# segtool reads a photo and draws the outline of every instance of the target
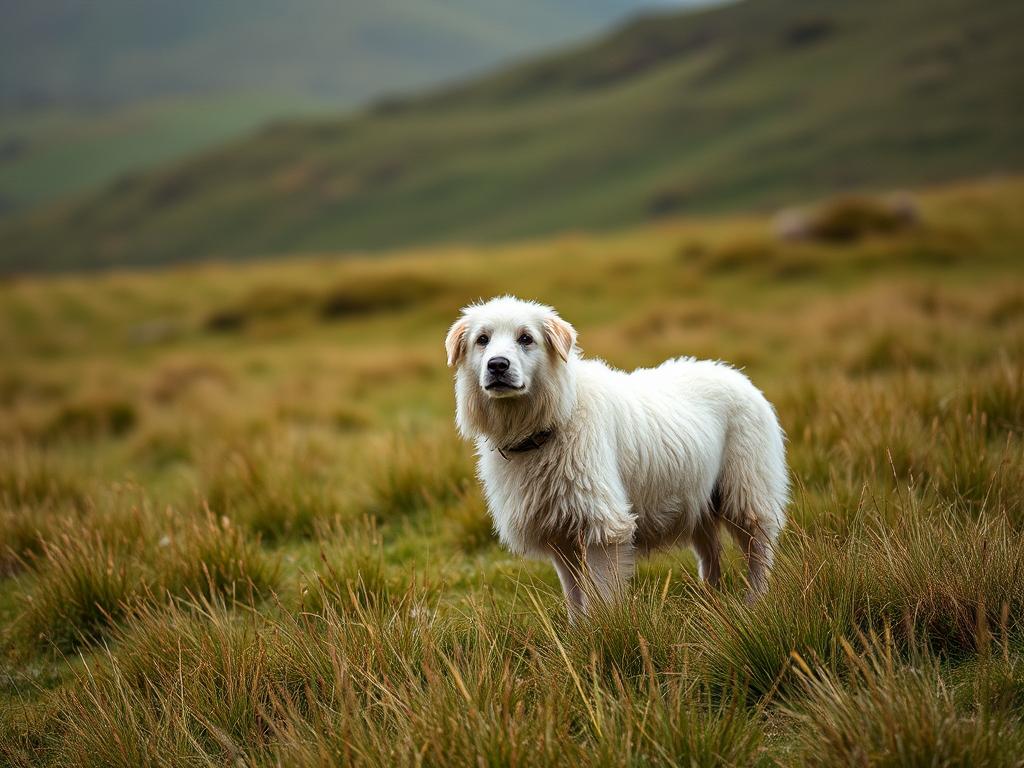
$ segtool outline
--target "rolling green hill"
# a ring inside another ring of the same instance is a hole
[[[0,218],[96,189],[123,174],[156,168],[243,136],[284,115],[308,117],[332,111],[322,103],[295,94],[240,92],[222,95],[161,98],[99,110],[52,108],[17,111],[0,115]]]
[[[513,5],[492,0],[384,0],[372,3],[355,0],[294,0],[285,5],[277,0],[105,0],[96,3],[79,0],[0,0],[0,108],[34,105],[101,107],[149,100],[155,97],[181,97],[255,90],[302,94],[336,103],[365,100],[387,89],[401,89],[432,83],[531,49],[592,33],[624,15],[650,5],[639,0],[520,0]]]
[[[511,238],[567,228],[604,228],[671,214],[777,205],[843,189],[913,184],[1020,168],[1024,163],[1024,51],[1017,40],[1024,25],[1024,6],[1014,0],[921,2],[752,0],[705,11],[639,19],[601,41],[422,97],[391,100],[350,118],[284,124],[162,171],[123,178],[97,194],[0,224],[0,267],[7,271],[106,267],[346,249],[369,249],[413,243]]]
[[[590,34],[652,3],[641,0],[526,0],[512,5],[491,0],[391,0],[369,3],[352,0],[294,0],[285,6],[275,0],[106,0],[97,3],[74,0],[0,0],[0,215],[87,190],[124,172],[150,168],[232,139],[271,119],[336,111],[391,91],[410,89],[458,77],[505,60]]]

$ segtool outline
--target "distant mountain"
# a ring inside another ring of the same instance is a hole
[[[1024,167],[1024,45],[1024,3],[1014,0],[749,0],[695,13],[656,16],[635,21],[601,40],[424,96],[390,100],[348,119],[307,121],[281,125],[165,170],[123,178],[94,196],[0,224],[0,264],[5,270],[77,268],[251,257],[281,253],[375,248],[411,244],[510,238],[569,228],[605,228],[671,214],[777,205],[842,189],[913,184]]]
[[[633,0],[317,0],[0,0],[0,108],[51,104],[62,108],[109,106],[163,98],[259,90],[288,93],[349,105],[392,89],[406,89],[437,82],[498,61],[593,32],[650,4]]]
[[[384,94],[416,88],[469,74],[521,55],[585,36],[663,0],[333,0],[0,0],[0,215],[91,188],[123,172],[153,167],[238,136],[274,118],[339,111]]]

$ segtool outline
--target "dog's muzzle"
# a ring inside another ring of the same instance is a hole
[[[485,380],[484,389],[491,394],[519,392],[525,390],[525,384],[518,384],[506,377],[502,376],[488,376]]]
[[[492,394],[517,392],[523,390],[526,386],[517,382],[511,374],[511,365],[508,357],[496,356],[487,360],[487,374],[484,380],[483,388]]]

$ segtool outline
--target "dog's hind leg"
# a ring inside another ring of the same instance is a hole
[[[720,563],[721,549],[717,519],[710,518],[699,524],[692,534],[691,545],[698,559],[700,578],[713,589],[718,587],[721,575],[721,567]]]
[[[753,602],[767,591],[769,571],[772,565],[774,553],[774,542],[765,530],[756,516],[748,515],[739,520],[729,519],[726,524],[731,535],[743,554],[747,565],[750,592],[747,596],[747,603]]]

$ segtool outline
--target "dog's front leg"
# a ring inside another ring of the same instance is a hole
[[[560,581],[566,601],[569,618],[574,622],[585,613],[585,597],[582,585],[581,559],[576,553],[569,553],[555,549],[552,554],[552,560]]]
[[[621,597],[635,569],[635,550],[632,544],[611,544],[599,546],[591,546],[586,549],[583,565],[583,572],[585,579],[583,583],[584,601],[589,604],[595,602],[611,603]]]
[[[600,603],[611,603],[620,597],[632,575],[635,567],[635,548],[630,544],[612,544],[599,546],[591,546],[567,553],[558,549],[553,552],[552,559],[564,592],[570,617],[573,621],[588,614],[593,606]]]

